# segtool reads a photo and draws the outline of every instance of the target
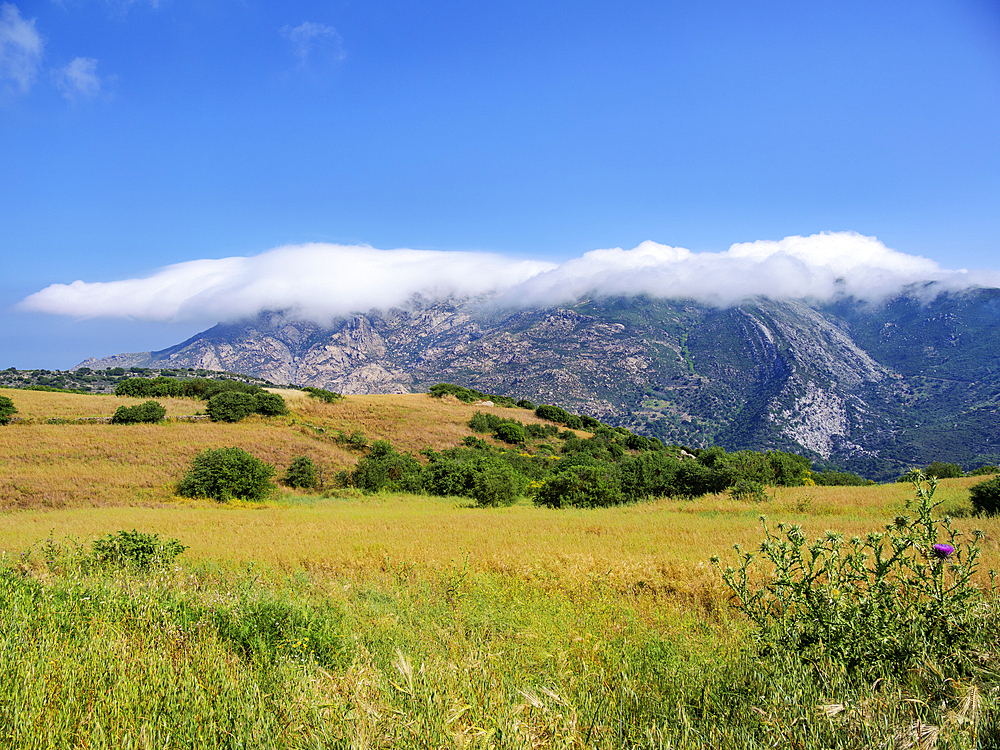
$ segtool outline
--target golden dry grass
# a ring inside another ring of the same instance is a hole
[[[111,417],[119,406],[134,406],[149,399],[142,399],[101,394],[77,394],[0,388],[0,394],[11,399],[18,411],[14,416],[20,420],[31,421],[50,419],[78,419],[100,417]],[[167,409],[167,418],[204,413],[205,403],[194,399],[171,398],[156,398]]]
[[[0,390],[14,401],[21,421],[0,429],[0,509],[12,508],[122,505],[171,501],[174,486],[200,450],[237,446],[284,470],[295,456],[308,455],[323,471],[326,478],[357,463],[358,456],[334,439],[337,431],[363,433],[367,440],[388,439],[401,450],[417,452],[428,446],[439,450],[454,446],[471,433],[466,423],[477,408],[529,422],[539,420],[528,410],[468,406],[454,399],[442,400],[423,394],[370,396],[351,396],[336,404],[326,404],[299,391],[274,390],[285,397],[293,414],[286,418],[250,418],[238,424],[169,422],[157,425],[45,424],[45,420],[110,417],[119,406],[141,403],[142,399],[7,389]],[[194,399],[155,399],[166,407],[168,419],[204,411],[204,403]],[[320,433],[308,425],[326,430]]]
[[[832,528],[849,536],[882,530],[894,514],[902,512],[906,494],[901,484],[897,502],[883,506],[882,487],[856,488],[855,502],[820,516],[788,509],[782,498],[757,505],[731,504],[716,495],[689,502],[660,501],[607,509],[552,510],[525,505],[489,510],[466,507],[463,502],[433,497],[393,496],[272,503],[262,507],[227,507],[205,502],[180,502],[159,507],[125,507],[25,512],[0,516],[0,548],[12,555],[49,534],[87,539],[121,529],[139,528],[180,539],[191,547],[187,557],[242,563],[252,561],[283,570],[304,569],[362,580],[403,574],[412,569],[425,572],[450,568],[467,558],[470,570],[507,575],[541,585],[608,586],[624,592],[695,593],[718,578],[707,564],[713,554],[729,560],[734,543],[753,550],[762,537],[757,515],[765,512],[773,522],[800,523],[811,539]],[[1000,565],[1000,519],[957,519],[954,524],[966,534],[979,527],[987,533],[983,545],[983,572]],[[831,488],[818,488],[820,498]]]
[[[250,419],[241,424],[201,423],[170,423],[158,425],[84,425],[14,424],[0,430],[0,508],[57,507],[80,505],[96,506],[169,501],[174,487],[199,451],[230,446],[240,447],[283,471],[295,456],[308,455],[320,465],[332,471],[355,460],[345,449],[329,442],[312,439],[289,426],[287,420]]]
[[[536,417],[532,411],[516,408],[474,406],[462,403],[453,397],[435,398],[425,394],[388,394],[379,395],[350,396],[335,404],[326,404],[316,399],[300,400],[290,404],[296,415],[313,425],[348,432],[359,430],[370,438],[388,440],[400,450],[416,453],[427,447],[440,450],[458,445],[464,437],[473,434],[466,424],[476,411],[486,412],[528,423],[546,423]]]

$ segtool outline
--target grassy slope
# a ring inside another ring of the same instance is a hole
[[[48,419],[74,420],[111,416],[118,406],[141,403],[140,399],[1,389],[0,393],[12,399],[22,420],[0,429],[0,508],[66,507],[161,503],[173,500],[173,488],[197,452],[208,448],[239,446],[283,471],[295,456],[308,455],[329,475],[355,464],[359,457],[331,438],[335,431],[364,433],[368,440],[387,439],[402,450],[418,451],[428,446],[439,449],[453,446],[472,433],[465,424],[476,409],[512,416],[526,422],[539,421],[526,410],[467,406],[454,401],[449,403],[424,395],[356,396],[330,406],[295,391],[277,391],[287,396],[293,413],[291,417],[266,419],[254,417],[237,424],[173,421],[161,425],[47,424]],[[204,403],[188,399],[158,399],[167,409],[168,419],[204,412]]]

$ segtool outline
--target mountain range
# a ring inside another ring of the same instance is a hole
[[[413,299],[407,307],[342,317],[325,325],[300,319],[286,311],[264,311],[252,319],[217,325],[169,349],[86,360],[77,367],[192,367],[244,373],[275,382],[317,386],[348,394],[421,392],[437,382],[453,382],[483,391],[554,404],[673,443],[694,447],[717,444],[729,449],[780,449],[809,455],[818,466],[852,470],[874,479],[886,479],[934,460],[953,461],[968,469],[1000,461],[1000,289],[977,289],[958,294],[901,294],[878,305],[846,299],[830,304],[757,298],[729,308],[640,296],[596,298],[544,309],[506,309],[490,298]]]

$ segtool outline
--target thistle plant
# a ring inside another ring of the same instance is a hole
[[[765,516],[760,517],[765,536],[755,553],[736,547],[737,565],[721,571],[722,579],[732,593],[736,606],[755,623],[762,652],[790,652],[805,661],[839,662],[850,669],[869,671],[904,667],[920,660],[953,657],[961,672],[964,650],[985,638],[985,630],[996,622],[990,603],[973,581],[979,557],[980,530],[966,540],[947,517],[935,518],[937,479],[918,475],[913,480],[915,495],[905,506],[916,518],[900,515],[882,531],[845,540],[840,532],[830,531],[810,543],[799,525],[779,524],[774,532]]]

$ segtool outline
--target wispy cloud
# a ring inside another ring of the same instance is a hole
[[[163,321],[186,320],[211,321],[244,317],[265,309],[289,309],[308,319],[325,320],[346,313],[401,304],[416,294],[433,296],[480,294],[508,289],[549,268],[554,264],[513,259],[494,254],[409,250],[378,250],[371,247],[309,244],[277,248],[257,256],[191,261],[165,267],[148,278],[99,283],[54,284],[20,302],[19,309],[82,317],[121,317]]]
[[[646,241],[630,251],[618,248],[593,251],[561,264],[481,253],[375,249],[370,247],[315,244],[280,247],[256,256],[192,261],[168,266],[146,278],[97,283],[54,284],[22,300],[18,309],[66,316],[128,318],[155,321],[195,321],[207,324],[246,317],[267,309],[286,309],[304,318],[324,322],[341,315],[404,304],[417,293],[429,298],[493,293],[510,306],[555,305],[588,296],[647,294],[660,297],[687,298],[725,307],[752,296],[832,300],[844,295],[877,302],[911,285],[935,281],[934,290],[959,290],[974,286],[1000,287],[1000,272],[948,270],[929,259],[892,250],[873,237],[841,232],[732,245],[727,251],[699,253]]]
[[[762,241],[734,244],[727,251],[701,253],[648,241],[629,251],[619,248],[590,251],[530,280],[507,294],[521,305],[569,301],[596,292],[606,295],[643,294],[668,298],[688,298],[725,307],[752,296],[830,300],[845,294],[870,301],[879,301],[914,283],[938,282],[936,289],[965,287],[977,283],[993,287],[1000,282],[1000,274],[985,272],[976,274],[942,269],[935,261],[890,249],[876,239],[847,231],[806,236],[791,236],[778,241]]]
[[[102,93],[102,78],[96,74],[97,64],[97,59],[85,57],[77,57],[65,67],[52,71],[53,81],[68,101],[75,102],[86,99],[93,99]]]
[[[289,39],[293,46],[293,54],[298,58],[300,67],[308,64],[311,58],[320,55],[328,59],[341,60],[346,56],[343,46],[343,40],[335,28],[318,23],[304,22],[296,27],[285,26],[282,30],[283,35]]]
[[[22,18],[16,5],[4,2],[0,7],[0,85],[5,92],[24,94],[28,92],[35,81],[42,58],[44,43],[35,26],[35,19],[27,20]]]

